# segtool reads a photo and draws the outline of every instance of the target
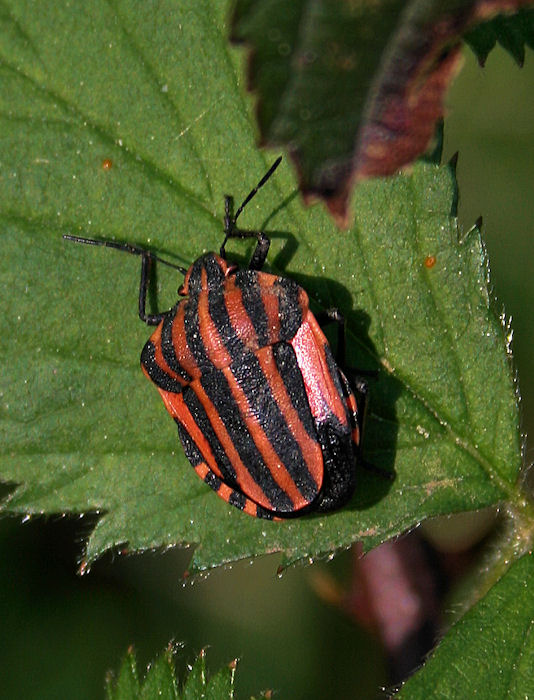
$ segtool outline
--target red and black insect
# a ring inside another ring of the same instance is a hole
[[[186,270],[161,259],[145,249],[128,244],[70,236],[64,237],[78,242],[111,247],[142,256],[138,315],[146,324],[158,326],[140,354],[142,371],[157,387],[167,409],[176,422],[185,453],[198,475],[224,500],[252,516],[267,518],[292,518],[312,511],[327,512],[344,506],[354,492],[356,460],[359,453],[366,391],[365,381],[357,380],[354,393],[334,357],[318,322],[310,310],[307,294],[295,281],[261,271],[271,242],[264,232],[238,229],[236,222],[243,209],[280,163],[278,159],[233,215],[233,198],[225,197],[225,237],[218,255],[212,252],[202,255]],[[182,297],[170,311],[153,315],[146,313],[146,298],[151,263],[157,260],[178,269],[186,276],[178,292]],[[225,246],[229,238],[256,238],[257,243],[247,269],[240,269],[226,260]],[[338,352],[344,353],[344,328],[342,316],[332,310],[327,318],[338,322],[339,333]]]

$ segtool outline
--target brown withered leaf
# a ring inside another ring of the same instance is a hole
[[[339,224],[348,224],[348,200],[352,185],[363,178],[388,175],[411,163],[428,148],[435,132],[436,122],[444,115],[444,95],[460,64],[462,35],[503,12],[510,13],[533,4],[532,0],[451,0],[447,2],[416,0],[369,0],[362,2],[331,0],[301,0],[289,3],[278,0],[237,0],[232,20],[232,40],[248,44],[250,50],[249,85],[258,95],[257,112],[261,142],[265,145],[287,147],[297,167],[301,190],[305,199],[316,196],[323,198]]]

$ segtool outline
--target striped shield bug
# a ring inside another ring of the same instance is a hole
[[[66,235],[67,240],[114,248],[141,256],[139,315],[143,322],[157,327],[141,352],[141,366],[145,375],[155,384],[169,413],[176,422],[185,453],[198,475],[224,500],[252,516],[270,519],[292,518],[314,511],[327,512],[344,506],[353,494],[367,389],[364,379],[357,379],[353,389],[336,361],[315,315],[310,311],[308,295],[295,281],[262,271],[271,242],[265,232],[239,229],[236,221],[248,202],[267,181],[281,162],[279,157],[234,214],[232,197],[225,196],[224,240],[218,254],[210,252],[198,257],[187,270],[164,260],[136,245]],[[185,276],[176,305],[167,312],[155,314],[145,312],[150,268],[155,260],[175,268]],[[225,247],[230,238],[256,238],[256,245],[247,269],[241,269],[227,261]],[[339,312],[330,310],[325,319],[338,322],[338,353],[344,354],[344,322]]]

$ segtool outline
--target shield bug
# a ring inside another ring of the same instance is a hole
[[[164,260],[137,245],[65,235],[68,240],[118,249],[141,256],[139,316],[146,324],[157,326],[141,352],[141,366],[145,375],[155,384],[169,413],[176,422],[185,453],[198,475],[224,500],[252,516],[271,519],[296,517],[313,511],[326,512],[345,506],[354,491],[356,460],[359,453],[367,384],[360,378],[353,389],[336,361],[315,315],[310,311],[307,293],[295,281],[262,271],[271,244],[265,232],[239,229],[236,221],[248,202],[267,181],[281,162],[279,157],[234,214],[232,197],[225,196],[224,240],[218,254],[210,252],[199,257],[187,270]],[[155,314],[145,312],[150,267],[155,260],[176,268],[185,276],[176,305],[167,312]],[[225,247],[229,238],[256,238],[256,246],[246,270],[227,261]],[[325,319],[338,322],[338,353],[344,353],[344,324],[339,312],[331,310]]]

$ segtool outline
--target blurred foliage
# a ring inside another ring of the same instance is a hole
[[[194,663],[189,667],[183,683],[179,686],[175,666],[175,653],[171,645],[152,662],[147,669],[144,678],[140,679],[134,650],[130,647],[123,661],[117,676],[110,672],[107,679],[107,694],[109,700],[150,700],[154,698],[165,700],[232,700],[234,692],[235,661],[208,679],[206,668],[206,653],[201,651]]]
[[[523,65],[525,57],[525,45],[534,49],[534,9],[522,9],[516,13],[499,15],[479,25],[466,35],[465,39],[475,52],[481,64],[485,63],[489,54],[498,43],[511,54],[519,65]]]
[[[430,698],[467,698],[476,696],[482,688],[487,688],[493,700],[505,700],[509,698],[527,698],[534,685],[534,640],[530,633],[534,616],[534,597],[532,589],[534,574],[534,558],[530,552],[513,563],[494,587],[454,625],[432,656],[425,664],[424,671],[416,674],[406,682],[397,697],[401,700],[426,700]]]
[[[185,646],[178,654],[178,667],[194,661],[195,653],[209,643],[208,668],[217,670],[232,658],[241,659],[235,681],[237,699],[247,698],[262,689],[273,688],[288,697],[324,698],[332,691],[338,698],[353,698],[353,675],[346,670],[358,667],[362,658],[368,659],[365,673],[359,673],[358,684],[365,699],[373,696],[373,690],[385,682],[385,669],[378,645],[337,611],[322,604],[309,589],[307,569],[291,568],[280,578],[275,576],[276,558],[269,557],[251,562],[244,562],[183,585],[181,579],[189,554],[179,550],[129,557],[105,557],[83,578],[75,574],[76,558],[80,553],[80,538],[92,524],[83,519],[37,520],[23,524],[6,520],[1,523],[0,570],[10,573],[0,577],[0,610],[3,622],[0,639],[4,672],[0,697],[39,700],[73,697],[89,700],[103,695],[105,673],[111,668],[118,668],[125,651],[131,643],[136,647],[139,668],[147,665],[172,638]],[[332,571],[346,575],[350,557],[347,552],[329,565]]]

